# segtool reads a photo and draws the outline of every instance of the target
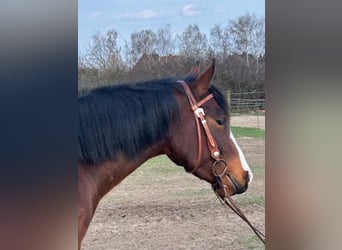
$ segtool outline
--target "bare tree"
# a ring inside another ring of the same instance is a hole
[[[123,64],[120,53],[121,53],[121,49],[117,45],[117,41],[118,33],[114,30],[109,30],[104,35],[99,32],[92,35],[90,41],[89,41],[87,50],[85,54],[85,61],[88,66],[96,68],[102,71],[113,70],[117,70],[123,67]]]
[[[259,62],[261,58],[262,60],[264,53],[265,55],[265,20],[262,16],[261,18],[257,18],[255,24],[255,28],[252,33],[252,43],[253,53],[256,57],[256,74],[260,73],[259,72]]]
[[[222,61],[226,59],[231,52],[231,37],[229,31],[229,26],[222,28],[220,24],[219,26],[217,23],[210,31],[210,48],[214,53],[217,58],[218,59]]]
[[[189,60],[193,62],[198,61],[205,58],[206,53],[207,55],[208,43],[207,38],[205,34],[201,33],[199,28],[197,24],[193,24],[195,25],[189,25],[185,30],[178,38],[180,42],[179,43],[179,50],[181,55],[185,56]]]
[[[146,30],[143,30],[131,33],[131,50],[132,60],[136,63],[143,54],[149,55],[156,54],[157,34],[150,29]]]
[[[246,58],[246,64],[248,68],[250,64],[249,60],[249,56],[252,52],[253,40],[253,30],[254,32],[256,26],[257,18],[255,14],[253,14],[247,13],[241,16],[240,16],[235,20],[231,20],[230,23],[230,33],[232,34],[233,38],[233,42],[235,46],[235,49],[238,54],[243,54]]]
[[[160,56],[166,56],[172,54],[173,54],[174,48],[174,39],[172,35],[172,30],[170,24],[168,24],[163,27],[164,28],[159,28],[157,32],[157,36],[156,51]]]
[[[198,61],[202,63],[209,58],[217,57],[217,62],[215,83],[224,89],[229,88],[235,91],[245,91],[255,88],[262,89],[264,84],[265,56],[265,31],[264,18],[259,18],[254,14],[247,13],[227,22],[227,26],[215,25],[210,31],[209,41],[197,24],[190,25],[180,34],[174,35],[169,23],[155,32],[150,29],[136,31],[131,34],[131,40],[122,47],[118,46],[117,41],[119,32],[110,30],[104,34],[98,32],[91,36],[87,50],[79,55],[79,83],[92,87],[103,84],[123,81],[140,80],[148,78],[163,77],[172,75],[183,76],[183,70]],[[176,48],[178,53],[174,55]]]
[[[79,58],[79,69],[78,73],[79,79],[79,88],[91,88],[110,83],[114,83],[120,81],[125,73],[126,69],[126,66],[122,59],[121,54],[122,53],[121,49],[117,44],[118,32],[114,30],[110,30],[103,34],[99,32],[94,33],[91,37],[85,52]]]

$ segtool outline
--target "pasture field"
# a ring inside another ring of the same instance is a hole
[[[246,137],[259,138],[264,138],[265,136],[265,131],[261,129],[255,128],[243,127],[231,126],[231,130],[236,138]]]
[[[105,196],[100,203],[96,211],[83,243],[83,250],[137,249],[264,249],[264,245],[244,222],[231,211],[227,214],[211,189],[210,185],[194,176],[185,172],[183,168],[175,165],[165,156],[159,156],[148,161]],[[263,232],[265,232],[265,188],[264,131],[259,129],[250,129],[232,128],[240,146],[244,152],[247,160],[254,174],[254,180],[245,194],[234,196],[233,198],[252,223]],[[237,121],[233,116],[231,122],[233,126],[238,127],[243,119],[239,115]],[[245,119],[240,125],[246,125]],[[246,120],[254,120],[247,116]]]

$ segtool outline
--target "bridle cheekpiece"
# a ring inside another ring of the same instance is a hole
[[[228,173],[227,175],[228,167],[226,161],[220,158],[221,154],[216,141],[211,132],[208,126],[204,110],[201,106],[213,98],[214,98],[214,94],[210,94],[198,102],[196,100],[192,93],[188,84],[183,81],[179,81],[185,92],[187,96],[189,102],[191,106],[191,109],[194,114],[195,119],[196,123],[198,138],[198,154],[195,166],[190,173],[195,173],[199,167],[201,162],[201,158],[203,149],[202,142],[202,135],[199,123],[200,120],[207,139],[207,145],[210,152],[211,157],[214,161],[212,168],[213,175],[215,176],[217,180],[213,187],[218,188],[223,188],[224,192],[227,193],[227,188],[224,184],[223,186],[222,177],[226,175],[230,179],[231,179]],[[219,173],[216,167],[220,164],[224,165],[223,172]],[[235,182],[232,182],[235,189]]]

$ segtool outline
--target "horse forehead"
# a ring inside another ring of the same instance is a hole
[[[245,158],[244,154],[238,144],[231,130],[230,131],[230,138],[234,144],[238,152],[241,164],[243,169],[248,172],[249,176],[249,183],[251,183],[253,178],[253,174]]]

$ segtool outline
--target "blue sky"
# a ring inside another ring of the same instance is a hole
[[[120,33],[118,40],[119,45],[124,44],[124,40],[130,41],[130,33],[144,29],[151,29],[155,31],[159,28],[164,26],[170,24],[173,32],[179,34],[184,31],[189,24],[197,24],[202,32],[208,36],[210,30],[216,24],[221,24],[225,26],[229,20],[234,18],[247,12],[254,13],[259,17],[265,16],[265,0],[205,0],[207,1],[197,0],[188,1],[180,0],[118,0],[78,0],[78,42],[79,52],[83,51],[90,38],[91,34],[95,33],[96,31],[105,32],[110,29],[114,29]]]

